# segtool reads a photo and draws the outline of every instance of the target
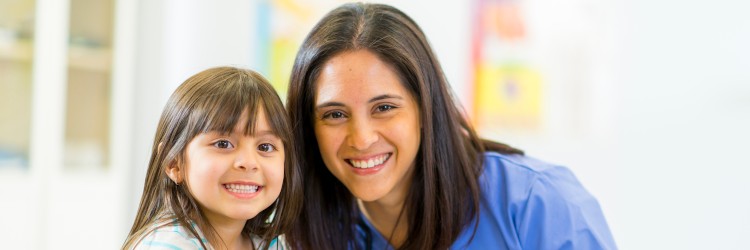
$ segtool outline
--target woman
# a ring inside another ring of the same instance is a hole
[[[462,116],[439,64],[422,31],[412,19],[393,7],[377,4],[352,3],[343,5],[327,14],[312,30],[302,45],[295,60],[286,104],[292,122],[296,149],[306,164],[303,168],[305,199],[303,211],[289,238],[290,245],[304,249],[441,249],[452,248],[561,249],[603,249],[616,248],[598,204],[567,169],[525,157],[521,151],[502,144],[480,139]]]

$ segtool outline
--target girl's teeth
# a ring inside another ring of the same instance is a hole
[[[238,193],[254,193],[258,191],[259,186],[251,185],[231,184],[226,184],[223,186],[231,192]]]

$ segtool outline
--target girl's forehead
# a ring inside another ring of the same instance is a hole
[[[252,135],[256,129],[260,127],[275,131],[275,126],[269,124],[266,118],[265,110],[262,105],[256,105],[255,107],[247,107],[232,109],[217,110],[213,115],[209,114],[208,115],[202,130],[204,133],[211,132],[226,134],[242,133],[243,134]],[[236,110],[242,110],[241,112],[237,112]]]
[[[235,132],[242,132],[248,134],[256,134],[259,132],[272,131],[270,132],[276,133],[276,126],[274,126],[269,122],[268,115],[264,107],[261,105],[256,108],[255,112],[252,112],[248,109],[244,110],[237,123],[235,126]]]

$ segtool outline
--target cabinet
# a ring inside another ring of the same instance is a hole
[[[123,221],[125,212],[123,208],[129,164],[131,127],[128,123],[132,117],[133,56],[135,48],[135,14],[137,1],[117,0],[0,0],[0,201],[0,240],[10,249],[78,248],[83,243],[108,249],[117,248],[124,238],[128,222]]]

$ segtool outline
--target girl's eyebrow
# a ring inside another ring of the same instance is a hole
[[[255,131],[254,135],[252,135],[256,137],[269,136],[278,137],[276,133],[274,131],[270,130],[264,130],[260,131]]]
[[[218,129],[211,129],[201,133],[206,134],[211,134],[223,136],[230,135],[231,133],[232,132],[228,132]]]

